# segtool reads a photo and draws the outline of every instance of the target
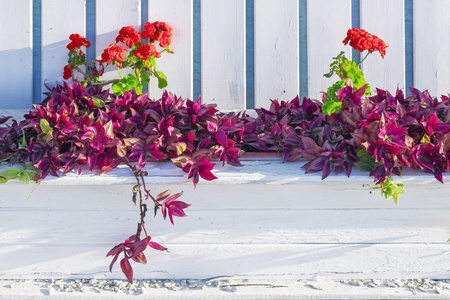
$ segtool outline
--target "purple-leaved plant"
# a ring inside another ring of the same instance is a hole
[[[0,160],[11,164],[24,163],[25,169],[14,168],[0,171],[0,183],[17,178],[25,182],[43,180],[47,175],[57,176],[74,170],[80,173],[85,165],[90,171],[107,172],[122,164],[127,164],[137,179],[132,191],[132,200],[140,209],[140,220],[135,234],[111,250],[107,255],[113,257],[111,269],[120,254],[124,255],[120,265],[128,280],[132,280],[133,270],[130,262],[147,263],[143,252],[148,247],[160,250],[167,249],[150,239],[145,222],[146,212],[152,207],[155,214],[159,211],[174,224],[174,217],[186,217],[185,209],[191,205],[179,200],[183,192],[172,194],[168,190],[154,197],[145,184],[145,164],[152,161],[171,160],[196,186],[200,179],[213,180],[217,178],[212,171],[216,165],[215,160],[235,166],[240,166],[239,156],[244,152],[265,151],[281,153],[284,162],[307,160],[303,167],[307,173],[321,172],[323,180],[332,173],[351,175],[354,166],[371,173],[385,198],[393,197],[395,202],[403,191],[402,185],[394,183],[392,175],[401,174],[401,168],[408,167],[434,174],[437,180],[443,183],[443,173],[449,171],[450,147],[450,98],[444,95],[441,102],[428,93],[411,88],[412,95],[406,98],[400,89],[394,95],[379,88],[374,96],[363,99],[361,91],[346,87],[336,93],[344,104],[339,112],[327,115],[321,111],[321,102],[306,98],[301,101],[298,97],[288,102],[273,100],[269,108],[256,108],[257,116],[251,117],[245,113],[221,113],[215,106],[183,99],[165,91],[159,100],[150,100],[146,94],[138,95],[132,90],[118,97],[95,86],[82,87],[80,83],[58,85],[49,91],[45,100],[24,116],[24,120],[18,122],[7,117],[0,118]]]

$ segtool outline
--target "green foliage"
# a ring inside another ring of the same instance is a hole
[[[345,80],[343,79],[340,81],[338,81],[330,87],[328,89],[323,101],[322,110],[325,114],[330,115],[333,113],[338,113],[342,108],[342,103],[338,98],[336,93],[345,86]]]
[[[388,199],[392,197],[396,205],[398,205],[398,201],[400,194],[404,193],[404,185],[395,183],[391,176],[388,176],[385,181],[381,183],[379,187],[375,187],[371,189],[380,189],[381,193],[382,196],[386,199]]]
[[[333,58],[334,61],[330,64],[330,72],[326,74],[322,75],[325,76],[327,78],[331,78],[332,75],[336,74],[340,77],[341,77],[342,71],[339,65],[341,58],[345,58],[345,52],[343,51],[341,51],[339,55]]]
[[[142,84],[148,84],[150,81],[150,76],[146,73],[142,73],[141,72],[140,77]]]
[[[137,94],[142,94],[143,86],[136,76],[132,74],[128,74],[128,75],[122,78],[123,79],[118,79],[113,83],[112,88],[113,91],[115,95],[123,95],[125,92],[130,91],[134,88]]]
[[[164,73],[160,72],[162,71],[158,71],[154,73],[156,74],[155,75],[158,79],[158,87],[161,89],[167,86],[167,78]]]
[[[104,107],[105,106],[105,102],[104,101],[100,99],[95,97],[91,97],[91,98],[93,102],[95,107],[100,108]]]
[[[47,134],[52,131],[52,129],[49,124],[49,122],[45,119],[41,119],[40,122],[40,127],[43,133]]]
[[[378,166],[382,165],[382,161],[378,162],[375,161],[375,157],[373,155],[369,155],[364,148],[358,148],[357,153],[357,155],[361,162],[355,163],[355,165],[359,170],[367,172],[371,172],[375,170]]]
[[[330,65],[330,72],[323,75],[327,78],[331,78],[334,74],[338,75],[341,79],[333,84],[331,87],[329,87],[323,101],[322,111],[328,115],[330,115],[333,113],[338,113],[342,108],[342,104],[339,100],[337,96],[337,92],[345,86],[347,79],[350,79],[353,83],[354,90],[358,89],[367,84],[366,90],[364,95],[369,96],[371,95],[370,88],[365,79],[363,73],[359,67],[354,61],[349,61],[345,56],[343,50],[339,55],[333,58],[333,61]]]
[[[73,50],[69,51],[68,56],[69,56],[68,63],[70,65],[74,66],[85,65],[86,61],[86,55],[81,55],[79,54],[80,50],[77,49],[77,51]]]
[[[0,171],[0,184],[8,182],[9,180],[18,179],[24,183],[28,184],[32,178],[36,176],[37,174],[37,169],[33,167],[26,167],[22,170],[18,168],[11,168]]]

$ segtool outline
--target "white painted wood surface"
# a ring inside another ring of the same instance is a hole
[[[297,0],[286,0],[278,2],[267,0],[262,0],[254,2],[254,46],[255,52],[254,56],[255,74],[255,107],[270,107],[270,99],[290,100],[296,97],[300,93],[299,88],[300,81],[299,74],[299,10]]]
[[[51,87],[57,82],[62,83],[63,79],[63,67],[67,65],[68,55],[68,50],[65,46],[70,42],[69,37],[72,33],[77,33],[85,37],[85,0],[62,1],[58,0],[42,1],[42,33],[41,37],[42,41],[42,91],[45,92],[44,83]],[[43,100],[46,95],[42,95]]]
[[[157,68],[167,76],[168,82],[166,89],[179,96],[186,98],[193,99],[193,0],[150,0],[148,7],[148,19],[151,23],[157,21],[165,22],[171,26],[173,30],[173,34],[171,48],[176,54],[163,53],[161,58],[157,59]],[[162,95],[162,91],[158,87],[157,79],[151,78],[149,93],[151,98],[158,98]]]
[[[388,0],[375,1],[367,0],[360,0],[361,18],[361,28],[377,36],[386,42],[388,46],[384,60],[378,52],[370,54],[368,58],[362,63],[361,67],[367,81],[371,87],[372,92],[376,94],[376,88],[380,88],[391,92],[391,94],[395,94],[397,87],[404,90],[405,86],[405,38],[404,1]],[[367,54],[367,50],[362,54],[361,59]]]
[[[33,65],[32,40],[32,0],[18,0],[16,1],[0,1],[1,6],[0,13],[0,65],[2,69],[0,73],[0,96],[1,94],[0,108],[31,108],[32,98],[32,69]],[[10,12],[20,12],[20,14],[14,13]]]
[[[140,0],[97,0],[96,5],[97,16],[96,21],[96,32],[97,36],[96,45],[96,53],[97,59],[101,59],[101,55],[106,48],[112,43],[116,43],[115,39],[118,35],[121,28],[125,26],[134,26],[135,30],[141,31],[141,24],[140,19],[141,15],[140,4]],[[101,80],[105,80],[118,79],[119,77],[116,66],[113,65],[106,68]],[[125,76],[130,73],[130,68],[121,71],[122,76]]]
[[[450,64],[450,57],[448,49],[450,49],[450,19],[447,17],[450,13],[450,2],[445,0],[415,0],[413,9],[414,15],[414,84],[416,88],[423,90],[427,89],[434,96],[439,97],[442,95],[447,95],[450,91],[450,74],[448,67]]]
[[[245,34],[245,1],[237,0],[225,0],[219,1],[201,0],[201,16],[202,20],[201,37],[201,47],[202,51],[201,68],[201,78],[202,100],[211,103],[216,103],[219,109],[235,109],[244,110],[246,107],[246,78],[245,55],[246,51]]]
[[[283,163],[275,161],[245,161],[242,168],[228,167],[214,171],[220,180],[209,182],[201,181],[195,190],[181,171],[170,163],[154,163],[147,166],[150,175],[146,183],[156,194],[168,188],[175,192],[185,190],[181,200],[193,204],[186,210],[187,218],[175,218],[175,227],[159,216],[146,220],[153,240],[169,247],[170,253],[147,251],[149,262],[147,266],[135,266],[135,278],[205,278],[219,276],[239,276],[259,278],[287,278],[306,279],[317,276],[331,279],[370,278],[449,278],[450,245],[445,242],[450,235],[448,192],[450,185],[438,183],[430,174],[406,172],[396,181],[405,183],[407,192],[400,200],[400,206],[396,207],[392,201],[382,199],[376,191],[370,192],[367,186],[372,181],[366,174],[355,171],[349,179],[344,176],[331,176],[322,182],[320,174],[305,174],[300,168],[302,163]],[[112,172],[99,176],[88,173],[79,176],[73,173],[60,178],[48,178],[27,198],[34,186],[13,181],[1,186],[0,225],[0,278],[46,278],[50,277],[79,278],[123,278],[117,267],[112,274],[108,272],[109,259],[104,258],[107,251],[135,231],[139,210],[132,204],[130,195],[134,180],[126,166]]]
[[[337,78],[327,79],[323,78],[333,57],[343,50],[350,56],[351,48],[341,44],[346,32],[351,26],[351,0],[307,0],[307,28],[308,74],[299,74],[299,13],[297,0],[254,1],[254,56],[246,57],[247,37],[245,1],[232,0],[222,1],[201,1],[201,33],[202,61],[201,74],[194,74],[193,65],[193,9],[193,0],[149,0],[148,5],[148,17],[163,19],[174,27],[173,47],[176,55],[166,55],[159,60],[159,67],[168,74],[169,84],[168,89],[183,97],[193,98],[193,76],[201,77],[201,92],[204,101],[217,103],[221,109],[246,109],[246,66],[248,60],[254,60],[254,85],[255,106],[263,106],[271,98],[290,99],[298,93],[300,76],[307,76],[309,97],[320,98],[322,93]],[[41,58],[42,70],[32,70],[32,18],[33,13],[31,0],[9,1],[0,1],[2,37],[0,61],[4,67],[1,73],[0,108],[28,108],[31,103],[33,84],[39,85],[45,92],[44,81],[51,85],[62,81],[63,68],[67,61],[67,50],[68,36],[73,33],[85,34],[85,0],[64,1],[50,0],[42,2],[42,32],[36,29],[37,37],[42,36],[42,51],[35,50],[35,59]],[[414,51],[407,49],[407,53],[414,52],[413,60],[414,86],[422,90],[429,89],[432,95],[438,96],[449,93],[450,73],[447,68],[450,58],[446,49],[450,48],[449,2],[445,0],[414,0],[413,37],[407,32],[408,38],[414,40]],[[405,87],[405,30],[404,26],[405,12],[404,1],[386,0],[374,1],[360,0],[360,27],[380,36],[389,44],[385,61],[375,54],[362,65],[368,81],[372,86],[394,91],[397,85]],[[99,0],[96,4],[97,58],[114,39],[122,26],[132,25],[139,29],[141,24],[141,10],[143,3],[139,0]],[[117,78],[117,73],[114,67],[109,67],[104,79]],[[161,93],[153,80],[150,92],[156,99]],[[10,98],[20,89],[21,96],[17,100]]]
[[[333,57],[337,56],[341,51],[345,51],[346,56],[349,60],[351,56],[351,47],[343,45],[342,41],[345,39],[348,29],[351,28],[351,0],[311,0],[307,2],[307,12],[308,24],[307,28],[308,42],[307,46],[308,50],[308,93],[310,98],[317,99],[322,99],[322,92],[326,92],[328,87],[332,85],[337,79],[336,77],[328,78],[323,77],[324,74],[329,72],[331,62]]]

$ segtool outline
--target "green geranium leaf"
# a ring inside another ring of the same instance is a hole
[[[5,177],[0,177],[0,184],[5,183],[8,181]]]
[[[121,81],[120,80],[116,80],[112,85],[112,89],[115,95],[123,95],[124,91],[123,90],[123,85]]]
[[[141,73],[140,76],[142,84],[148,84],[150,81],[150,76],[146,73]]]
[[[49,122],[45,119],[41,119],[40,122],[40,127],[43,133],[47,134],[52,131],[52,129],[49,124]]]
[[[325,114],[330,115],[333,113],[338,113],[342,108],[342,103],[338,98],[336,93],[342,88],[343,88],[345,84],[345,80],[340,80],[334,84],[330,87],[328,89],[323,102],[322,110]]]
[[[359,66],[357,66],[355,62],[351,61],[348,61],[346,57],[341,57],[340,60],[340,65],[343,71],[343,76],[347,78],[349,78],[353,81],[354,87],[356,90],[367,84],[366,90],[364,95],[369,96],[371,95],[370,88],[368,84],[365,80],[364,75],[362,71]]]
[[[158,88],[162,89],[168,85],[167,82],[167,80],[162,78],[158,78]]]
[[[143,89],[143,85],[142,84],[138,82],[138,84],[134,87],[137,95],[138,95],[142,94]]]
[[[159,71],[157,71],[156,74],[157,77],[161,79],[167,79],[165,74],[163,72]]]
[[[342,102],[327,102],[329,103],[324,103],[322,107],[322,110],[325,114],[330,115],[334,113],[337,113],[342,110]]]
[[[152,67],[153,66],[155,69],[156,65],[156,60],[154,56],[150,56],[149,61]]]

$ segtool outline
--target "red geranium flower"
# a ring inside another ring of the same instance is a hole
[[[156,31],[155,25],[148,22],[144,24],[145,29],[141,34],[141,38],[146,39],[144,38],[149,38],[150,40],[154,38],[154,35]]]
[[[163,48],[164,48],[169,46],[171,42],[172,32],[172,28],[163,22],[155,22],[153,23],[148,23],[144,24],[145,29],[146,30],[141,33],[141,37],[144,38],[149,38],[150,40],[154,39],[160,41],[159,45]]]
[[[106,49],[103,51],[102,56],[101,62],[104,63],[111,63],[114,59],[116,64],[120,67],[122,62],[125,58],[126,56],[125,52],[129,51],[125,48],[126,47],[115,45],[117,44],[113,43]]]
[[[75,48],[78,48],[84,45],[86,48],[90,47],[90,42],[86,40],[87,39],[82,37],[78,34],[71,34],[69,38],[72,41],[67,45],[67,49],[68,49],[71,51],[75,50]]]
[[[376,36],[369,33],[364,30],[360,29],[352,28],[354,29],[349,29],[347,33],[347,37],[343,41],[344,45],[347,45],[350,41],[350,46],[357,50],[361,52],[367,50],[370,52],[379,51],[383,59],[386,53],[386,47],[388,47],[385,42]]]
[[[64,70],[63,79],[67,80],[71,78],[72,76],[72,70],[73,66],[71,65],[66,65],[64,68]]]
[[[135,56],[144,60],[148,60],[150,56],[151,55],[157,58],[158,58],[161,56],[159,52],[155,50],[157,49],[156,48],[153,44],[151,45],[143,44],[145,45],[140,45],[136,50],[134,54],[135,54]]]
[[[139,32],[136,31],[133,26],[126,26],[128,27],[124,27],[119,31],[119,35],[116,38],[116,43],[121,42],[125,44],[129,47],[131,47],[140,41]]]

